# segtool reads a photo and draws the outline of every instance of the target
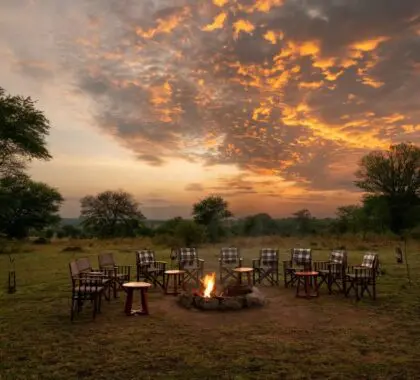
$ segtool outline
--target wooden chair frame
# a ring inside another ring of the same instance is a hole
[[[185,270],[184,284],[187,284],[189,282],[193,282],[200,289],[201,283],[201,279],[204,275],[204,260],[199,258],[197,249],[193,247],[185,247],[177,249],[178,270]]]
[[[243,258],[241,257],[239,248],[235,247],[224,247],[220,249],[219,264],[219,273],[220,283],[224,283],[231,278],[236,280],[236,276],[233,270],[236,268],[242,267]]]
[[[112,281],[112,286],[113,290],[114,298],[117,298],[117,291],[125,291],[123,284],[130,281],[131,275],[131,266],[125,266],[117,265],[112,252],[104,252],[100,254],[99,253],[98,258],[99,270],[109,275]]]
[[[345,297],[348,297],[352,290],[355,294],[357,302],[367,293],[371,299],[376,300],[376,280],[379,270],[379,255],[375,252],[367,252],[364,256],[361,265],[348,267],[344,279],[344,291]]]
[[[109,302],[111,297],[111,289],[113,282],[111,276],[108,272],[99,270],[100,269],[93,268],[90,262],[89,258],[80,258],[75,261],[77,267],[78,273],[77,275],[81,275],[84,277],[96,277],[100,281],[101,281],[104,288],[103,294],[106,300]]]
[[[344,250],[332,250],[328,261],[313,261],[313,267],[314,271],[317,271],[319,276],[320,280],[318,284],[318,289],[324,284],[326,284],[330,295],[333,293],[333,285],[337,288],[338,292],[344,292],[344,279],[347,266],[347,252]]]
[[[253,284],[262,284],[263,281],[267,279],[271,286],[279,285],[279,250],[271,248],[262,248],[260,251],[260,257],[252,260],[253,276]]]
[[[297,283],[296,271],[312,271],[312,248],[292,248],[290,252],[290,260],[283,261],[284,277],[284,285],[286,289],[290,286],[292,287]]]
[[[72,261],[69,265],[72,287],[71,305],[70,316],[71,321],[74,321],[75,314],[79,314],[82,310],[85,301],[90,301],[93,306],[92,309],[92,316],[94,320],[97,313],[101,313],[101,300],[104,293],[105,287],[103,286],[103,282],[101,278],[97,276],[92,277],[85,273],[79,273],[76,262]]]
[[[155,251],[145,248],[135,252],[136,254],[136,275],[137,281],[143,281],[152,283],[154,287],[158,286],[164,289],[165,287],[165,274],[167,262],[161,261],[156,260]]]

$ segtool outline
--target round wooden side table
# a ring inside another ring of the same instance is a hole
[[[301,271],[295,273],[297,280],[296,297],[310,298],[319,296],[318,286],[317,282],[318,272],[312,271]],[[303,287],[304,294],[300,294]],[[313,279],[313,284],[311,283]]]
[[[247,285],[251,287],[253,286],[252,279],[251,275],[253,271],[253,268],[245,267],[241,267],[239,268],[235,268],[232,270],[236,273],[237,277],[238,285],[241,285],[242,283],[242,274],[246,274],[247,280]]]
[[[185,277],[186,271],[182,270],[168,270],[164,272],[165,278],[165,283],[164,294],[167,295],[177,295],[179,294],[178,290],[178,286],[179,284],[184,291],[185,289]],[[172,286],[172,290],[170,284],[171,278],[173,283]]]
[[[152,286],[150,283],[142,282],[127,282],[122,285],[126,291],[126,295],[125,312],[127,316],[138,315],[149,315],[147,295],[148,288]],[[141,308],[140,310],[132,310],[133,298],[134,290],[140,290]]]

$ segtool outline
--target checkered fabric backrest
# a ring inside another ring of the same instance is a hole
[[[260,254],[261,264],[270,266],[277,262],[278,262],[279,257],[279,253],[277,249],[269,248],[264,248],[260,250]]]
[[[220,256],[222,263],[226,264],[230,264],[237,263],[239,259],[239,252],[238,248],[234,247],[223,247],[220,252]]]
[[[345,264],[346,260],[347,254],[345,250],[333,250],[330,255],[330,262],[334,263],[335,264]]]
[[[80,273],[81,272],[88,272],[92,270],[92,267],[90,263],[89,258],[81,258],[76,260],[77,267]]]
[[[76,261],[73,261],[69,263],[69,265],[70,273],[72,278],[79,276],[80,273],[77,265]]]
[[[197,258],[197,252],[195,248],[180,248],[178,252],[178,256],[179,262],[181,265],[192,266],[194,265]]]
[[[376,266],[377,268],[378,260],[378,253],[368,252],[364,255],[361,266],[367,268],[374,269]]]
[[[306,265],[310,264],[312,260],[311,249],[309,248],[293,248],[292,251],[292,263],[298,265]]]
[[[106,253],[101,253],[98,257],[99,264],[100,268],[105,267],[111,267],[115,266],[115,262],[113,257],[113,253],[111,252],[104,252]]]
[[[137,265],[149,265],[155,262],[155,254],[153,250],[147,249],[141,249],[143,250],[136,251],[136,259]]]

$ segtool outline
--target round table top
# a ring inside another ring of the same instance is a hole
[[[302,271],[300,272],[295,272],[295,275],[300,276],[317,276],[319,273],[315,271]]]
[[[240,273],[252,272],[253,270],[253,268],[247,267],[242,267],[238,268],[235,268],[234,271]]]
[[[152,284],[145,282],[128,282],[123,284],[123,287],[130,288],[147,288],[151,286]]]
[[[172,273],[173,275],[178,274],[183,274],[187,273],[183,270],[167,270],[166,269],[165,274],[171,275]]]

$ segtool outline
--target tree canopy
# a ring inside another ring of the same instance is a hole
[[[95,196],[89,195],[81,199],[81,209],[82,225],[89,231],[103,238],[119,236],[135,236],[136,230],[140,227],[141,221],[146,219],[139,208],[139,204],[134,199],[133,195],[121,190],[116,191],[105,191],[100,193]]]
[[[420,191],[420,148],[412,144],[402,143],[401,144],[391,145],[388,151],[375,151],[370,153],[363,157],[359,164],[359,169],[356,173],[356,179],[355,184],[369,195],[368,201],[372,211],[373,201],[382,206],[382,214],[389,216],[390,230],[399,235],[402,231],[412,227],[419,221]],[[387,213],[383,210],[386,203]]]
[[[24,174],[17,176],[0,177],[0,232],[10,238],[16,238],[20,239],[28,236],[31,230],[39,231],[46,227],[59,222],[60,218],[58,212],[63,199],[60,193],[55,189],[43,183],[34,181]]]
[[[27,161],[33,159],[42,159],[46,160],[51,158],[47,148],[45,139],[49,132],[50,127],[49,122],[42,111],[36,109],[35,103],[30,97],[14,96],[8,95],[3,88],[0,87],[0,175],[9,175],[24,169]]]

